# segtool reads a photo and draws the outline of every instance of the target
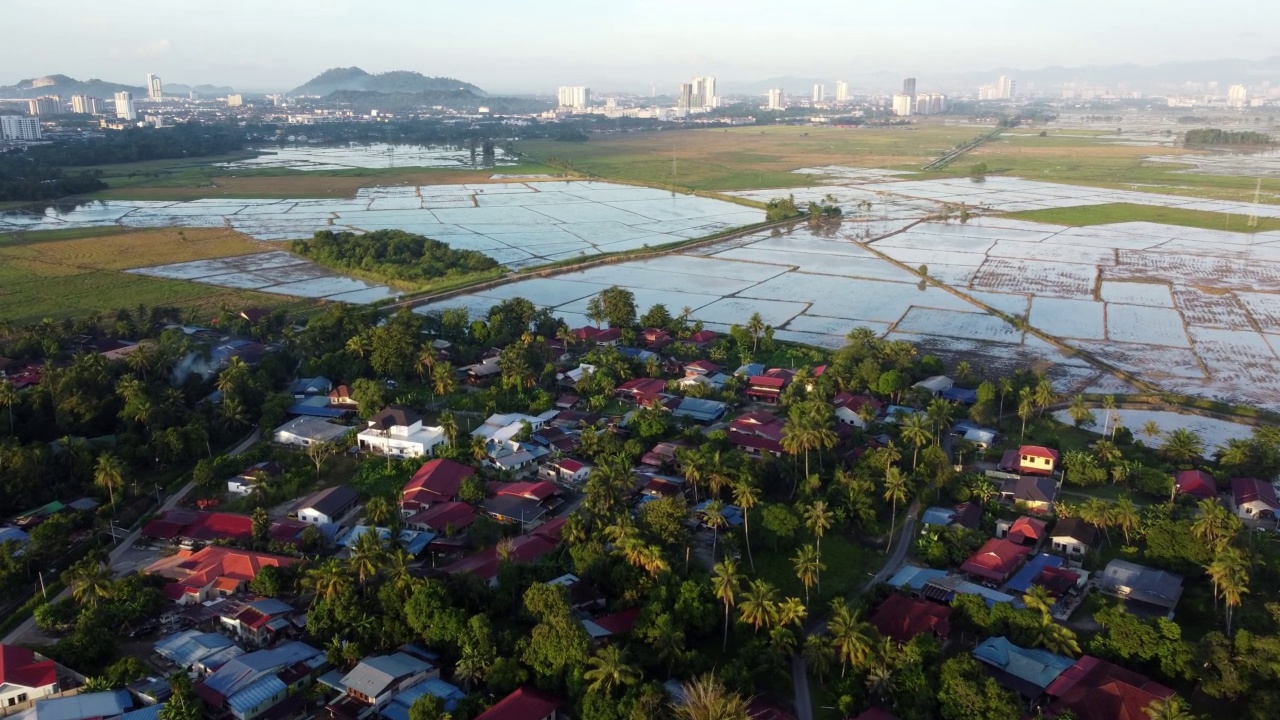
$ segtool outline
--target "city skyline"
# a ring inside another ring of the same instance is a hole
[[[110,79],[139,78],[153,72],[176,83],[232,85],[241,90],[289,90],[327,67],[358,65],[373,72],[403,69],[464,79],[496,93],[552,93],[566,75],[578,75],[587,57],[589,71],[576,82],[606,91],[640,90],[653,81],[666,88],[671,78],[714,75],[724,84],[791,76],[847,77],[876,72],[923,77],[957,72],[956,56],[964,57],[963,72],[1045,67],[1269,56],[1280,50],[1261,33],[1238,30],[1233,18],[1250,16],[1252,28],[1280,18],[1280,9],[1234,0],[1220,2],[1211,16],[1181,23],[1152,16],[1146,9],[1085,1],[1079,11],[1048,21],[1047,12],[999,0],[982,22],[993,41],[974,45],[955,31],[975,22],[963,9],[939,0],[918,0],[908,21],[897,7],[860,8],[856,19],[834,3],[803,0],[782,18],[760,0],[746,0],[727,15],[719,2],[690,8],[672,1],[601,7],[578,0],[562,0],[549,9],[499,0],[493,32],[424,44],[412,40],[421,27],[467,23],[466,7],[414,7],[382,0],[361,3],[358,14],[348,2],[316,0],[302,14],[295,3],[260,4],[231,0],[216,7],[169,7],[128,0],[106,6],[81,0],[68,0],[61,15],[62,56],[51,62],[39,34],[16,33],[7,41],[12,52],[5,83],[54,73]],[[47,21],[41,8],[22,4],[7,11],[14,27]],[[918,44],[909,59],[884,61],[906,36]],[[264,46],[274,49],[269,68],[248,60]],[[751,39],[767,37],[774,51],[758,54]],[[570,27],[579,40],[569,47],[558,41]],[[803,18],[817,15],[834,17],[816,28]],[[667,11],[678,12],[687,21],[674,25],[666,21]],[[257,20],[247,27],[233,21],[247,12]],[[511,31],[523,35],[519,50],[509,42]],[[847,41],[851,31],[860,35],[854,50]],[[1104,27],[1093,21],[1098,12],[1108,17]]]

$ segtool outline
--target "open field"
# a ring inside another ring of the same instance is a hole
[[[1247,216],[1227,213],[1126,203],[1109,204],[1027,211],[1009,214],[1010,218],[1080,227],[1129,222],[1146,222],[1187,227],[1248,233],[1267,232],[1280,230],[1280,218],[1259,217],[1256,226],[1249,227]]]
[[[200,258],[217,258],[242,255],[260,250],[259,245],[243,235],[226,229],[206,229],[125,231],[119,228],[91,228],[85,229],[0,235],[0,318],[18,323],[37,322],[45,318],[64,319],[128,306],[165,304],[187,309],[213,310],[225,303],[234,306],[272,306],[294,302],[291,298],[217,287],[191,282],[143,277],[121,272],[129,268]]]
[[[953,147],[990,130],[988,126],[965,124],[922,124],[903,127],[869,128],[773,126],[633,133],[594,137],[588,142],[523,141],[517,149],[545,163],[555,159],[580,172],[609,179],[711,191],[796,187],[811,182],[813,178],[792,174],[797,169],[826,165],[914,170]]]

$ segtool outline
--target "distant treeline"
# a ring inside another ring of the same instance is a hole
[[[360,235],[349,232],[319,231],[312,239],[293,241],[290,246],[292,251],[335,269],[365,272],[389,279],[416,282],[422,282],[452,275],[461,275],[495,269],[499,265],[493,258],[476,251],[452,249],[448,244],[416,234],[398,230],[380,230]]]
[[[93,192],[105,189],[107,185],[100,180],[101,171],[84,171],[69,175],[59,168],[42,165],[22,157],[11,158],[0,155],[0,201],[34,201],[51,200],[73,195]]]
[[[1274,141],[1271,136],[1265,133],[1250,131],[1232,131],[1208,128],[1185,131],[1184,142],[1188,145],[1261,145],[1270,144]]]

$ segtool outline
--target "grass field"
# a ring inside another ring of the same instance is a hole
[[[838,535],[830,535],[823,538],[821,544],[822,561],[827,569],[821,573],[821,594],[816,588],[811,591],[811,598],[816,608],[822,608],[830,598],[855,592],[868,578],[868,572],[876,570],[883,559],[877,553],[860,544]],[[796,576],[792,559],[794,553],[774,552],[764,543],[757,547],[753,542],[753,549],[756,571],[755,575],[768,581],[778,587],[783,596],[804,598],[804,588]],[[750,575],[749,567],[745,555],[739,563],[743,571]]]
[[[1009,214],[1012,218],[1071,226],[1088,226],[1127,222],[1147,222],[1206,229],[1253,233],[1280,230],[1280,219],[1259,217],[1256,227],[1249,227],[1247,216],[1215,212],[1122,203],[1028,211]]]
[[[577,171],[602,178],[711,191],[796,187],[811,183],[813,177],[793,174],[795,169],[827,165],[841,165],[915,170],[942,153],[991,129],[980,125],[925,124],[891,128],[865,128],[770,126],[632,133],[593,137],[589,142],[521,141],[519,150],[542,162],[558,161]]]
[[[144,277],[121,272],[131,268],[209,258],[233,256],[261,251],[264,246],[238,233],[223,229],[166,229],[131,231],[114,228],[89,229],[0,235],[0,318],[19,323],[37,322],[45,318],[62,319],[138,305],[171,305],[185,309],[213,310],[224,304],[235,306],[275,306],[300,302],[289,297],[216,287],[199,283]]]

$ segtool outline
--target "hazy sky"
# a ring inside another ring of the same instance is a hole
[[[587,84],[598,90],[647,88],[651,81],[666,92],[691,74],[713,74],[725,81],[754,81],[782,75],[830,77],[882,71],[903,75],[986,70],[997,67],[1036,68],[1044,66],[1264,57],[1280,53],[1280,39],[1262,30],[1280,25],[1280,4],[1254,0],[1078,0],[1068,3],[1033,0],[899,0],[879,3],[826,0],[490,0],[58,0],[49,4],[0,0],[0,85],[51,73],[142,83],[146,72],[157,72],[166,82],[230,84],[242,89],[290,89],[329,67],[357,65],[370,72],[403,69],[462,78],[493,92],[550,92],[559,84]]]

